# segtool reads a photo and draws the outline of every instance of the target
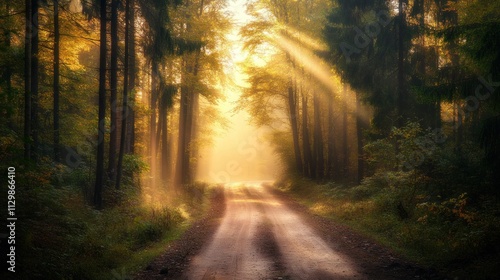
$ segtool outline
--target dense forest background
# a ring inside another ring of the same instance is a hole
[[[18,232],[20,271],[31,276],[52,275],[56,278],[98,279],[136,269],[157,253],[152,245],[181,233],[187,222],[203,212],[209,188],[196,180],[202,149],[212,143],[214,126],[225,126],[228,118],[216,106],[226,98],[220,89],[234,83],[228,79],[230,52],[227,35],[236,25],[243,48],[237,52],[247,58],[241,65],[247,82],[234,109],[249,111],[254,125],[266,127],[265,140],[271,142],[285,169],[278,186],[310,198],[316,210],[360,229],[419,261],[460,275],[480,271],[476,279],[490,279],[497,271],[500,224],[500,107],[500,1],[470,0],[257,0],[238,2],[249,18],[242,22],[225,10],[230,1],[204,0],[4,0],[0,4],[0,165],[6,181],[8,166],[15,167]],[[6,205],[7,189],[2,187],[2,205]]]

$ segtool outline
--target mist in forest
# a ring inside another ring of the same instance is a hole
[[[251,17],[246,11],[246,1],[238,0],[229,2],[225,9],[234,25],[226,35],[228,53],[223,63],[227,82],[218,89],[223,97],[218,103],[217,110],[224,120],[223,124],[215,125],[209,144],[200,143],[200,154],[197,164],[196,180],[214,183],[225,183],[241,181],[273,180],[279,177],[282,167],[280,161],[271,144],[272,131],[267,125],[259,126],[252,122],[252,115],[240,104],[242,92],[249,88],[248,75],[245,70],[249,60],[263,60],[263,58],[252,56],[243,45],[243,39],[240,33],[241,28]]]
[[[202,181],[218,183],[226,183],[238,181],[261,180],[274,180],[279,176],[281,169],[281,164],[269,141],[270,133],[270,129],[263,127],[255,127],[249,123],[249,115],[243,111],[235,113],[230,111],[226,113],[229,120],[229,124],[227,128],[222,129],[214,139],[212,144],[201,151],[201,155],[198,165],[197,179]]]

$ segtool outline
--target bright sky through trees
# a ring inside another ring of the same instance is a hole
[[[233,26],[231,30],[227,35],[227,45],[222,47],[227,49],[228,56],[224,59],[224,72],[226,76],[226,84],[220,85],[219,89],[225,98],[218,103],[218,108],[227,120],[227,126],[220,125],[215,129],[216,133],[213,137],[213,144],[205,147],[201,154],[198,164],[198,179],[216,183],[249,180],[266,180],[275,179],[279,174],[280,167],[276,165],[278,160],[267,140],[269,130],[264,127],[256,127],[250,123],[251,117],[246,110],[236,110],[236,104],[240,97],[243,89],[249,86],[247,82],[248,77],[244,72],[244,65],[247,60],[258,65],[264,63],[264,58],[256,56],[249,57],[249,52],[243,48],[243,42],[239,32],[241,27],[252,20],[252,16],[246,12],[246,6],[247,0],[229,0],[226,12],[230,15]]]

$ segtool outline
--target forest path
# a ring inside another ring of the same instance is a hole
[[[225,189],[226,205],[226,211],[219,227],[206,248],[198,255],[194,257],[186,274],[188,279],[266,279],[279,277],[297,279],[365,279],[348,257],[333,249],[292,211],[280,200],[272,195],[264,184],[256,183],[247,183],[238,185],[227,185]]]
[[[207,217],[193,224],[180,239],[171,244],[165,253],[136,275],[134,279],[232,279],[236,280],[277,279],[308,279],[315,280],[338,279],[378,279],[382,280],[411,279],[445,279],[432,270],[423,269],[403,259],[384,247],[344,226],[322,217],[311,214],[308,208],[298,203],[285,193],[281,192],[264,182],[246,182],[227,184],[215,192]]]

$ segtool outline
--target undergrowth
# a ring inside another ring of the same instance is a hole
[[[297,200],[308,206],[313,213],[327,217],[349,226],[359,232],[374,239],[406,257],[424,266],[435,268],[458,279],[497,279],[500,247],[500,231],[499,202],[491,198],[483,198],[481,205],[471,203],[467,192],[448,198],[432,197],[416,191],[413,210],[406,206],[408,216],[403,216],[398,207],[407,194],[385,185],[383,178],[375,176],[356,186],[347,186],[334,183],[318,184],[307,179],[295,178],[282,181],[276,184],[280,189],[291,192]]]
[[[193,198],[186,192],[182,192],[175,201],[171,200],[163,205],[154,207],[142,204],[140,188],[130,180],[118,191],[108,185],[104,193],[105,208],[99,211],[90,206],[82,192],[82,185],[87,172],[83,170],[74,170],[67,174],[63,184],[57,186],[54,182],[58,168],[47,165],[43,166],[20,168],[17,173],[19,186],[16,198],[17,204],[16,248],[17,252],[16,279],[132,279],[133,274],[142,268],[156,256],[165,250],[166,244],[180,235],[196,217],[206,210],[208,187],[202,183],[189,186],[190,191],[197,194]]]

